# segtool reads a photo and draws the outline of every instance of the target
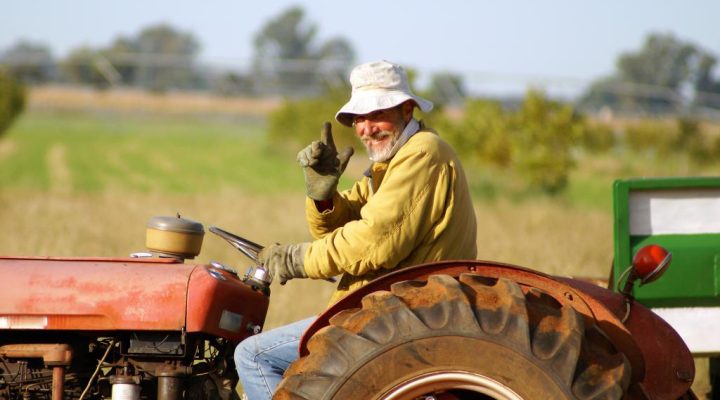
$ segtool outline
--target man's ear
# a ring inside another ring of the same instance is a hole
[[[407,124],[413,116],[413,111],[416,105],[414,101],[412,100],[408,100],[403,103],[401,107],[403,118],[403,119]]]

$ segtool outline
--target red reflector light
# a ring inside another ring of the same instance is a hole
[[[647,245],[638,250],[633,258],[632,265],[635,272],[643,284],[650,282],[660,277],[669,264],[671,259],[671,253],[667,251],[664,247],[652,244],[651,245]]]

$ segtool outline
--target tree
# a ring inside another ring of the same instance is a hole
[[[137,80],[140,85],[153,90],[163,91],[172,88],[187,88],[192,86],[194,82],[193,64],[200,47],[197,41],[191,33],[182,32],[168,25],[162,24],[144,28],[130,46],[136,50],[137,72]]]
[[[493,100],[477,99],[468,99],[464,105],[465,110],[460,120],[455,123],[451,121],[441,119],[437,125],[433,122],[433,126],[437,126],[446,138],[452,142],[461,154],[470,156],[480,161],[503,168],[508,166],[511,161],[511,146],[509,132],[509,119],[499,102]]]
[[[617,62],[618,76],[623,81],[655,86],[678,90],[683,83],[687,82],[692,75],[692,60],[700,54],[700,50],[695,46],[687,42],[682,42],[670,34],[653,34],[648,36],[642,49],[637,52],[621,54]]]
[[[73,82],[90,84],[100,88],[119,83],[144,87],[151,90],[162,91],[175,88],[192,88],[197,80],[194,69],[194,63],[200,47],[197,41],[191,33],[183,32],[163,23],[145,28],[135,37],[117,37],[108,48],[97,49],[86,47],[75,49],[63,62],[63,70]]]
[[[311,57],[311,44],[316,35],[317,27],[304,22],[304,10],[299,7],[293,7],[268,22],[255,37],[255,55],[253,65],[256,77],[264,86],[276,84],[282,88],[304,86],[308,83],[315,83],[315,74]]]
[[[10,72],[18,79],[26,83],[35,84],[47,82],[52,77],[53,67],[53,58],[49,49],[46,45],[25,40],[20,40],[4,52],[0,57],[0,64],[5,64]]]
[[[571,151],[573,147],[582,136],[582,121],[571,106],[546,99],[544,95],[536,91],[531,90],[527,94],[519,111],[513,118],[511,125],[512,158],[514,166],[525,178],[531,187],[538,188],[547,193],[554,194],[559,192],[566,187],[570,171],[575,166]]]
[[[0,68],[0,137],[6,131],[14,120],[24,109],[26,97],[23,85],[5,68]]]
[[[604,106],[630,108],[636,110],[656,112],[672,112],[679,111],[693,100],[686,98],[688,89],[698,91],[720,92],[720,84],[712,79],[712,69],[715,64],[715,57],[694,44],[678,39],[671,34],[662,34],[654,33],[647,37],[642,48],[637,51],[622,54],[617,58],[616,73],[612,76],[596,81],[583,96],[580,103],[585,107],[596,108]]]
[[[606,107],[613,109],[619,109],[623,98],[622,89],[623,85],[618,78],[613,76],[601,78],[593,82],[581,97],[578,104],[583,108],[597,110]]]
[[[248,95],[254,95],[254,89],[252,80],[246,75],[235,72],[226,72],[210,80],[210,86],[213,92],[223,96]]]
[[[83,84],[89,84],[98,89],[106,89],[110,84],[111,80],[103,74],[103,70],[99,67],[97,61],[101,56],[100,52],[89,47],[81,47],[72,51],[61,64],[61,68],[67,77],[71,82]]]
[[[331,86],[339,86],[347,84],[347,74],[354,61],[354,51],[350,42],[343,38],[336,37],[328,40],[322,45],[318,53],[318,57],[321,61],[322,83]]]
[[[318,29],[316,25],[305,21],[305,14],[303,8],[295,6],[288,9],[275,18],[269,20],[256,35],[254,40],[255,52],[253,62],[254,75],[262,90],[290,92],[296,94],[317,94],[323,83],[335,81],[338,76],[345,77],[354,59],[354,52],[349,42],[342,38],[332,38],[321,44],[315,44]]]
[[[139,64],[136,62],[139,54],[136,43],[134,39],[121,36],[116,38],[110,46],[106,49],[102,50],[103,55],[111,62],[118,74],[120,82],[125,85],[132,85],[136,84],[136,78],[138,74]]]
[[[462,102],[465,98],[467,93],[463,79],[460,75],[448,72],[443,72],[431,75],[430,83],[428,88],[427,95],[431,101],[440,106],[450,104]]]
[[[720,81],[713,78],[713,70],[717,63],[716,57],[710,54],[702,54],[699,58],[697,65],[697,70],[695,78],[695,86],[698,91],[715,92],[720,92]]]
[[[587,109],[600,109],[606,107],[615,110],[622,110],[632,112],[651,112],[658,113],[675,111],[679,106],[679,92],[668,88],[623,81],[620,77],[612,76],[597,80],[593,83],[580,99],[580,106]]]
[[[717,58],[713,55],[707,54],[703,54],[700,58],[697,64],[697,70],[695,80],[696,95],[693,102],[693,106],[698,107],[706,107],[720,109],[720,76],[717,80],[713,76],[713,71],[717,63]]]

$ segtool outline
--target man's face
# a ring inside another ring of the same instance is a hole
[[[392,108],[374,111],[368,114],[358,115],[353,119],[353,126],[355,127],[356,133],[366,148],[372,161],[384,161],[388,158],[393,147],[398,140],[406,125],[403,110],[403,105]]]

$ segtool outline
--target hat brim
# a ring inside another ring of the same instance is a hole
[[[401,91],[375,90],[370,90],[357,93],[353,93],[350,100],[336,113],[335,119],[343,125],[351,127],[353,118],[357,115],[364,115],[379,110],[392,108],[401,104],[408,100],[413,100],[421,111],[428,112],[433,109],[433,103],[416,95]]]

